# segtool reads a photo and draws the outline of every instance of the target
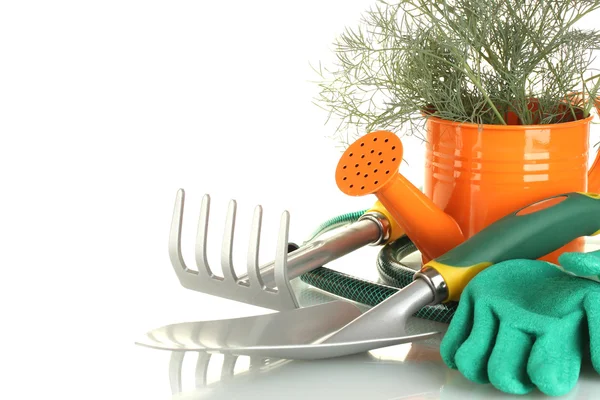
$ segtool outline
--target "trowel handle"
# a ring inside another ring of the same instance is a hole
[[[424,265],[423,269],[432,268],[440,274],[447,285],[448,295],[445,301],[458,300],[465,286],[478,272],[493,264],[510,259],[537,259],[563,246],[580,236],[592,236],[600,233],[600,195],[591,193],[577,193],[573,192],[544,199],[519,210],[495,222],[453,249]]]

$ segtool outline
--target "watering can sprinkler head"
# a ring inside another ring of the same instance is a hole
[[[375,131],[360,138],[349,147],[342,156],[336,168],[336,182],[341,191],[351,196],[361,196],[374,193],[386,209],[422,253],[424,263],[445,253],[463,242],[465,238],[458,224],[452,217],[441,210],[426,196],[403,176],[398,171],[403,155],[402,141],[393,133],[388,131]]]

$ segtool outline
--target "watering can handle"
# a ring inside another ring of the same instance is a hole
[[[536,259],[557,249],[581,236],[592,236],[600,233],[600,194],[572,192],[544,199],[519,210],[495,222],[450,251],[424,265],[423,269],[433,268],[443,277],[448,289],[448,300],[458,300],[465,286],[475,275],[492,264],[511,259]]]
[[[600,192],[600,152],[596,152],[596,156],[594,161],[591,167],[588,172],[588,183],[587,190],[591,192]],[[569,95],[571,102],[576,104],[580,104],[585,98],[585,94],[582,92],[574,92]],[[597,97],[595,101],[595,106],[599,116],[600,114],[600,97]]]

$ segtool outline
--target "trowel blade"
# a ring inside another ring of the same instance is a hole
[[[168,325],[149,332],[136,344],[153,348],[175,351],[204,351],[290,359],[320,359],[348,355],[383,347],[425,339],[439,335],[441,332],[429,332],[412,335],[404,335],[398,331],[399,336],[364,340],[321,344],[319,343],[361,315],[361,311],[350,303],[339,300],[314,306],[258,316],[210,321],[190,322]]]

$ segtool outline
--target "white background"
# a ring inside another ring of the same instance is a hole
[[[347,26],[355,26],[362,12],[375,2],[338,0],[291,2],[271,1],[126,1],[8,1],[0,4],[0,191],[0,294],[1,308],[0,398],[33,398],[38,395],[67,398],[168,398],[168,387],[154,384],[165,377],[145,365],[133,343],[143,332],[161,325],[191,318],[206,319],[226,318],[263,310],[182,289],[170,268],[166,245],[175,192],[182,186],[188,192],[184,253],[190,258],[199,201],[204,192],[212,194],[211,259],[216,266],[225,208],[230,197],[238,200],[239,217],[236,259],[241,265],[246,251],[243,241],[254,205],[262,204],[265,208],[263,257],[268,258],[274,248],[279,215],[285,208],[291,212],[291,240],[299,242],[322,221],[340,213],[368,208],[375,198],[348,198],[334,184],[334,168],[341,153],[327,137],[334,133],[334,125],[324,125],[326,113],[311,103],[317,92],[312,65],[332,60],[331,42]],[[402,172],[418,186],[422,175],[422,146],[417,139],[407,139]]]

